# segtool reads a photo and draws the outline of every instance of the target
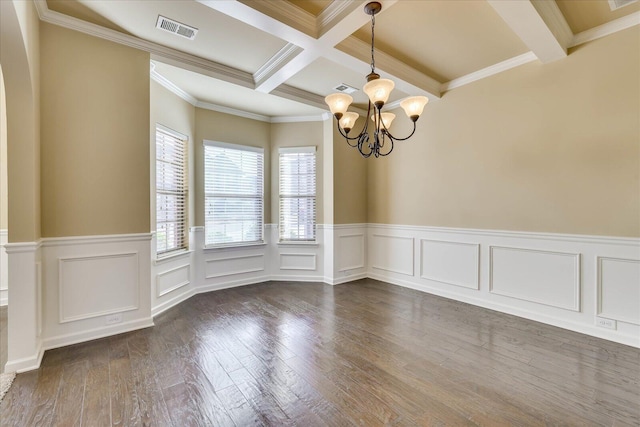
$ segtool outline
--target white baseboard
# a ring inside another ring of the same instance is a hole
[[[342,277],[334,279],[335,278],[325,277],[323,278],[323,282],[330,285],[338,285],[347,283],[367,278],[369,274],[365,273],[361,273]]]
[[[154,326],[153,318],[147,318],[145,319],[139,319],[114,325],[107,326],[84,331],[51,337],[44,340],[43,347],[47,350],[67,346],[110,336]]]
[[[191,288],[185,292],[170,299],[152,308],[152,317],[156,318],[155,317],[173,307],[185,301],[191,297],[196,294],[195,289]]]
[[[40,344],[39,342],[38,349],[34,355],[30,357],[7,361],[4,368],[4,372],[15,372],[20,373],[30,371],[39,368],[44,354],[44,349],[41,342]]]
[[[458,294],[448,292],[435,288],[392,277],[383,274],[369,273],[369,278],[434,295],[504,313],[573,331],[635,347],[640,348],[640,337],[626,334],[613,334],[607,330],[607,332],[594,326],[590,327],[580,323],[568,321],[564,319],[535,312],[503,304],[496,303],[477,298],[472,298]]]
[[[206,285],[198,287],[195,290],[197,294],[200,294],[218,290],[226,289],[243,286],[261,283],[265,282],[270,280],[270,276],[265,275],[257,277],[254,277],[243,279],[229,281]]]
[[[640,239],[603,236],[569,235],[560,234],[373,224],[367,226],[368,252],[367,276],[379,280],[589,335],[640,348],[640,302],[638,284],[640,280]],[[599,317],[613,321],[614,330],[596,326]]]

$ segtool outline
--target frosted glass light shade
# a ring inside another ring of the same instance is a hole
[[[353,99],[350,95],[341,93],[335,93],[325,97],[325,101],[329,107],[332,114],[342,117],[347,110],[349,106],[353,101]]]
[[[395,85],[393,81],[388,79],[376,79],[370,81],[364,85],[363,90],[367,95],[372,103],[379,108],[385,103],[386,103]]]
[[[392,122],[395,118],[395,114],[388,112],[383,112],[385,113],[381,113],[381,117],[384,127],[388,129],[391,125]],[[376,115],[375,113],[371,116],[371,120],[375,123]]]
[[[409,118],[410,118],[414,121],[416,121],[422,113],[425,106],[428,102],[428,98],[424,96],[412,96],[414,97],[409,97],[403,100],[400,105],[403,109]]]
[[[353,128],[355,123],[359,117],[358,113],[352,112],[346,112],[342,117],[340,120],[340,125],[347,133]]]

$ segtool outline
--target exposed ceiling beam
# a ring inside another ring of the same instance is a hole
[[[490,4],[502,18],[536,56],[542,63],[548,63],[567,56],[567,48],[571,43],[573,35],[563,15],[554,1],[540,0],[520,0],[516,1],[494,0],[487,0]]]

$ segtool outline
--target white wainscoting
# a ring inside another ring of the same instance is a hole
[[[7,243],[6,248],[8,259],[9,298],[12,306],[8,312],[8,359],[4,369],[8,372],[14,371],[22,372],[38,368],[43,355],[43,350],[41,334],[42,322],[40,315],[42,311],[42,283],[40,271],[41,255],[41,247],[40,242],[23,242],[19,243]]]
[[[640,325],[640,259],[629,259],[605,257],[598,257],[598,308],[597,312],[598,316],[636,325]]]
[[[139,309],[139,281],[140,275],[137,252],[120,252],[112,254],[88,255],[58,258],[59,318],[60,323],[70,322]]]
[[[420,278],[432,281],[474,289],[479,289],[479,280],[480,245],[476,243],[471,243],[444,241],[425,239],[420,239]]]
[[[269,223],[265,228],[265,243],[261,245],[204,250],[204,228],[194,226],[190,231],[190,251],[155,260],[155,242],[151,234],[45,239],[40,243],[8,244],[10,281],[20,285],[10,289],[10,299],[17,298],[20,309],[10,313],[9,369],[22,370],[37,368],[44,349],[80,342],[152,325],[152,317],[199,293],[273,280],[313,281],[337,284],[369,277],[615,341],[640,347],[640,239],[619,238],[370,224],[318,225],[318,242],[310,245],[278,244],[278,226]],[[615,330],[596,327],[597,316],[617,321]],[[106,325],[108,313],[122,315],[121,323]]]
[[[280,252],[279,255],[280,262],[279,267],[280,270],[292,270],[315,271],[317,270],[317,266],[316,262],[317,258],[317,255],[313,253],[284,253]]]
[[[372,232],[369,239],[370,243],[369,253],[371,258],[370,263],[372,269],[378,270],[410,276],[414,276],[414,267],[415,263],[414,256],[414,237],[409,237],[401,235],[382,234],[377,232]]]
[[[233,256],[227,255],[205,260],[205,279],[209,279],[218,278],[226,276],[232,276],[265,271],[265,253],[259,253],[257,254],[241,254]]]
[[[151,272],[152,300],[152,315],[155,316],[189,298],[195,293],[195,287],[194,280],[196,267],[195,262],[195,241],[194,230],[192,228],[189,235],[189,250],[158,257],[156,255],[156,236],[154,232],[150,245],[150,253],[153,254],[153,259]]]
[[[161,273],[156,274],[156,297],[159,298],[186,286],[191,283],[190,278],[191,274],[190,273],[191,267],[189,263],[172,268]]]
[[[5,246],[8,242],[8,230],[2,229],[0,232],[0,306],[6,306],[8,302],[8,258]]]
[[[377,279],[595,336],[630,345],[640,347],[640,239],[574,235],[428,227],[367,224],[368,254],[368,276]],[[614,330],[596,326],[597,316],[618,321]],[[417,273],[413,268],[416,263],[420,267]]]
[[[151,310],[151,259],[150,248],[151,234],[133,234],[59,238],[47,238],[42,240],[43,298],[43,341],[45,349],[57,347],[152,325]]]
[[[580,254],[575,254],[507,247],[490,246],[490,279],[489,288],[492,293],[574,311],[580,311]]]

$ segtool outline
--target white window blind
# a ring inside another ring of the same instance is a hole
[[[280,148],[279,154],[279,236],[281,241],[316,241],[316,154],[315,147],[297,147],[295,148]]]
[[[157,245],[156,250],[157,254],[163,254],[173,251],[187,248],[186,230],[187,226],[187,190],[186,169],[187,157],[186,140],[182,138],[157,126],[156,131],[156,239]]]
[[[259,148],[215,142],[205,141],[205,246],[231,244],[249,244],[263,241],[263,149]]]

